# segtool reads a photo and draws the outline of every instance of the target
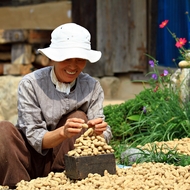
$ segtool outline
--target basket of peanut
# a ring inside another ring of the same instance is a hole
[[[93,173],[92,174],[96,173],[101,175],[102,176],[104,175],[104,171],[106,170],[111,174],[115,174],[116,172],[116,166],[115,157],[113,153],[114,151],[111,146],[108,145],[103,137],[94,135],[93,128],[89,128],[86,132],[77,139],[76,140],[74,145],[74,149],[68,152],[69,153],[65,155],[65,170],[67,177],[71,178],[72,179],[83,179],[87,177],[89,173]]]

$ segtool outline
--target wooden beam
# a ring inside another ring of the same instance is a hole
[[[28,44],[21,44],[17,43],[12,45],[11,54],[11,63],[14,64],[29,64],[31,63],[33,58],[32,55],[32,46]]]
[[[50,62],[49,58],[41,54],[39,54],[35,56],[35,58],[34,62],[38,65],[42,67],[48,66],[50,63]]]
[[[45,43],[50,44],[51,36],[51,34],[52,30],[37,30],[31,29],[33,30],[29,30],[28,37],[27,39],[28,43],[32,44],[36,43],[43,44]]]
[[[28,35],[28,31],[24,30],[8,30],[0,29],[0,43],[2,44],[7,43],[18,42],[22,42],[26,41]]]
[[[9,60],[10,62],[11,58],[11,52],[0,52],[0,60],[3,61],[8,61]]]
[[[58,1],[46,3],[42,3],[35,5],[8,7],[1,7],[0,10],[0,27],[3,29],[47,29],[52,30],[56,27],[62,24],[69,22],[71,22],[71,1],[69,0],[65,0],[67,1]]]
[[[3,75],[3,64],[0,64],[0,75]]]
[[[24,65],[22,64],[0,64],[0,75],[3,70],[3,73],[1,74],[6,75],[25,75],[31,72],[33,68],[33,65],[31,64]]]

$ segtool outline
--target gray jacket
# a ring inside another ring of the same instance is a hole
[[[96,118],[101,118],[105,119],[103,112],[103,106],[104,94],[99,82],[92,77],[87,74],[81,72],[77,79],[76,85],[75,89],[68,94],[68,95],[57,90],[51,80],[50,73],[52,67],[45,67],[45,68],[37,70],[23,77],[23,78],[20,82],[18,90],[18,116],[17,127],[22,130],[29,142],[34,148],[38,152],[45,155],[47,151],[42,151],[42,140],[44,135],[47,131],[51,131],[55,129],[61,117],[66,114],[74,110],[80,109],[86,113],[89,120]],[[109,142],[112,136],[111,130],[109,126],[107,126],[107,130],[104,132],[104,136],[107,142]]]

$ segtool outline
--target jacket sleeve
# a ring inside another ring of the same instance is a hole
[[[47,128],[46,123],[43,119],[43,115],[36,96],[35,95],[35,91],[30,81],[28,80],[22,80],[19,85],[18,92],[18,117],[17,126],[25,135],[30,145],[38,152],[43,155],[44,155],[49,151],[47,150],[42,151],[42,140],[44,135],[47,131]]]
[[[97,81],[95,86],[94,89],[92,97],[89,108],[87,113],[88,119],[101,118],[104,120],[105,120],[105,116],[103,112],[103,108],[104,94],[103,90],[99,82],[100,81]],[[107,143],[109,143],[112,137],[111,127],[108,124],[106,131],[104,131],[104,137]]]

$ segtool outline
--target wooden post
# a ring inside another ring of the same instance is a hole
[[[3,75],[23,75],[27,74],[31,72],[33,68],[33,65],[31,64],[25,64],[27,65],[21,64],[2,64],[3,70]],[[1,72],[1,68],[0,70]]]
[[[31,63],[32,55],[32,46],[28,44],[24,44],[18,43],[17,44],[13,44],[12,46],[11,53],[11,63],[14,64],[29,64]]]
[[[28,35],[28,31],[26,30],[8,30],[0,29],[0,43],[2,44],[7,43],[18,42],[22,42],[26,41]]]
[[[180,69],[180,73],[177,80],[178,80],[177,85],[179,89],[180,97],[181,101],[185,103],[190,101],[190,62],[188,61],[182,60],[184,61],[180,61],[178,65],[179,65]],[[179,72],[179,70],[175,71],[178,72]]]

